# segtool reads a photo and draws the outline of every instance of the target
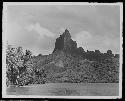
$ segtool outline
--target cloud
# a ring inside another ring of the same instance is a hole
[[[38,23],[35,24],[34,25],[32,24],[27,27],[28,32],[29,31],[33,31],[33,30],[37,32],[41,37],[47,36],[48,37],[54,37],[56,35],[47,29],[43,27]]]
[[[23,47],[31,47],[31,45],[35,52],[36,46],[41,53],[45,51],[48,51],[55,47],[54,46],[55,38],[59,37],[59,35],[63,33],[65,28],[69,28],[70,30],[71,35],[74,40],[77,41],[78,47],[81,46],[85,49],[92,50],[93,50],[97,49],[107,51],[105,50],[110,49],[114,51],[118,50],[119,52],[119,46],[120,24],[119,8],[115,6],[114,7],[108,6],[96,6],[80,5],[82,6],[74,5],[57,5],[50,5],[46,6],[40,5],[31,5],[27,6],[21,5],[23,6],[9,6],[7,14],[7,20],[9,24],[9,30],[7,30],[7,38],[11,41],[16,44],[21,43]],[[26,27],[25,29],[23,28]],[[35,50],[34,48],[35,45]]]
[[[93,51],[98,49],[102,52],[106,52],[107,50],[111,50],[116,53],[119,52],[120,47],[118,46],[120,46],[120,42],[119,38],[113,38],[112,36],[102,35],[104,36],[100,35],[96,34],[98,35],[94,35],[88,31],[82,31],[78,33],[77,32],[74,38],[72,39],[75,40],[77,42],[77,46],[80,47],[82,47],[86,50],[93,50]]]
[[[51,53],[54,48],[55,36],[55,34],[46,28],[42,27],[39,23],[34,23],[36,24],[28,24],[25,28],[29,33],[33,33],[37,35],[36,36],[39,38],[36,40],[35,46],[33,46],[31,50],[35,51],[34,52],[34,54],[38,54],[39,53],[43,54],[47,54]]]
[[[102,39],[102,43],[107,47],[111,49],[111,48],[116,51],[118,51],[120,48],[120,40],[121,39],[117,38],[112,39],[114,38],[105,37],[103,41]]]
[[[65,31],[65,28],[60,28],[60,31],[63,32]]]
[[[92,34],[91,34],[87,31],[82,31],[78,33],[75,35],[74,41],[75,39],[78,45],[78,47],[83,46],[89,42],[92,38]]]
[[[64,8],[64,6],[60,5],[56,6],[55,7],[59,10],[63,10]]]

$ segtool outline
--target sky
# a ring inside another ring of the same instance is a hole
[[[77,42],[77,46],[79,47],[83,47],[84,51],[89,50],[93,51],[96,50],[100,50],[101,52],[105,52],[108,50],[112,50],[113,53],[119,53],[120,49],[120,6],[118,5],[7,5],[7,9],[5,13],[7,14],[6,17],[7,18],[6,25],[4,29],[6,31],[5,35],[7,40],[9,44],[16,46],[22,46],[24,50],[25,49],[28,49],[32,51],[32,53],[36,55],[41,54],[51,54],[54,49],[55,45],[56,38],[58,38],[64,31],[67,28],[69,31],[73,40]]]

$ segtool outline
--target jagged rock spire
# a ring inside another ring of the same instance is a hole
[[[64,37],[69,38],[71,38],[71,36],[68,30],[66,29],[64,33],[63,32]]]
[[[70,52],[76,48],[77,48],[77,46],[76,42],[71,39],[71,36],[68,30],[66,29],[64,33],[61,35],[60,36],[60,37],[56,39],[55,48],[53,52],[55,52],[57,50],[61,50],[65,52],[69,52],[68,51]]]

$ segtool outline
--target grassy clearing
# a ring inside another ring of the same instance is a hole
[[[118,92],[119,88],[118,83],[85,83],[87,84],[81,83],[47,83],[49,84],[38,85],[34,85],[19,87],[11,87],[7,88],[7,94],[12,95],[38,95],[55,96],[118,96],[119,90]]]

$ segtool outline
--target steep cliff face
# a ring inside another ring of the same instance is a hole
[[[65,52],[72,53],[77,49],[77,43],[71,39],[71,36],[68,30],[66,29],[64,33],[62,35],[61,34],[59,38],[57,38],[55,44],[55,48],[53,52],[57,51],[61,51]]]

